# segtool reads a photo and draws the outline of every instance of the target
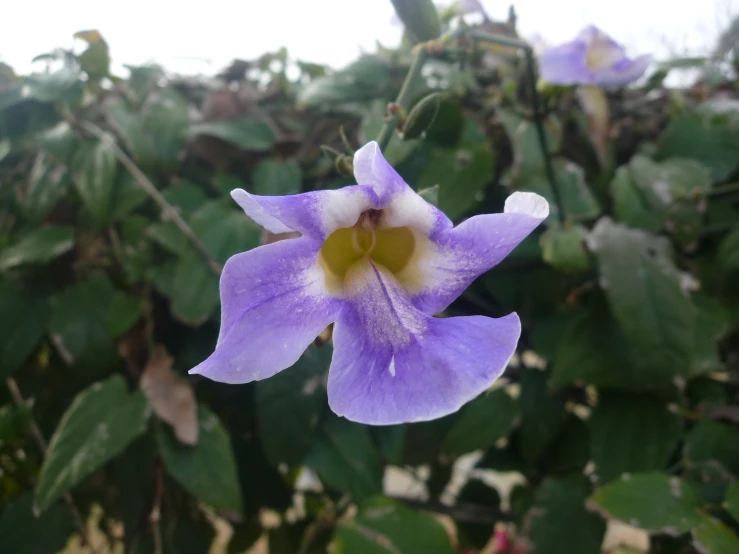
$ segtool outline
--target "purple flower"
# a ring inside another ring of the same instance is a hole
[[[538,57],[541,75],[545,81],[557,85],[590,84],[605,86],[622,86],[634,81],[641,77],[651,62],[651,56],[645,55],[632,59],[627,56],[624,47],[616,42],[596,27],[590,26],[583,30],[576,39],[568,43],[544,50]]]
[[[521,325],[515,312],[498,319],[479,316],[442,318],[432,317],[456,299],[475,278],[501,261],[548,215],[548,203],[537,194],[516,192],[507,199],[504,213],[474,216],[455,228],[445,215],[414,192],[385,160],[376,142],[369,143],[354,155],[354,173],[359,185],[282,197],[255,196],[237,188],[232,195],[249,217],[273,233],[300,232],[301,236],[262,246],[228,259],[220,281],[222,312],[220,333],[214,353],[191,371],[221,382],[236,384],[265,379],[294,364],[319,333],[334,322],[334,351],[327,383],[329,403],[334,412],[354,421],[371,424],[387,424],[434,419],[453,412],[482,392],[503,372],[517,345]]]

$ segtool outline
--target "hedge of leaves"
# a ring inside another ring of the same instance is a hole
[[[662,66],[640,87],[607,93],[611,116],[605,128],[588,119],[571,88],[542,89],[548,154],[540,148],[524,60],[515,50],[479,48],[462,40],[433,52],[411,94],[412,102],[440,92],[437,116],[417,139],[395,134],[384,153],[400,174],[457,222],[476,213],[500,212],[505,197],[514,190],[534,191],[549,198],[553,214],[506,261],[482,277],[447,311],[452,315],[519,313],[524,327],[518,352],[500,383],[455,414],[433,422],[370,428],[335,417],[326,406],[325,378],[332,352],[331,341],[318,340],[292,368],[266,381],[232,387],[185,374],[213,350],[219,327],[218,271],[230,255],[276,240],[247,219],[227,194],[236,187],[271,195],[345,186],[350,151],[376,137],[412,63],[409,43],[362,57],[339,72],[293,60],[282,50],[254,60],[237,60],[216,78],[170,76],[157,66],[127,67],[127,78],[111,75],[108,47],[97,31],[77,34],[87,45],[81,53],[60,50],[40,57],[48,70],[23,77],[0,65],[0,378],[0,493],[0,552],[54,554],[79,534],[105,537],[106,548],[123,553],[206,553],[225,520],[233,533],[216,551],[244,552],[262,536],[271,554],[331,552],[353,554],[485,552],[587,554],[601,552],[607,524],[617,520],[648,532],[652,553],[739,553],[739,104],[736,81],[716,73],[688,89],[667,89],[662,83],[671,66]],[[411,498],[393,489],[388,473],[409,475],[420,493]],[[505,491],[489,472],[518,472],[514,487]],[[544,168],[547,155],[553,165],[560,203]],[[460,459],[476,467],[459,478]],[[97,529],[80,531],[81,520]]]

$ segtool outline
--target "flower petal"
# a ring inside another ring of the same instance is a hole
[[[353,226],[362,212],[368,209],[378,207],[378,199],[371,186],[351,186],[336,190],[326,190],[286,196],[263,196],[253,195],[241,189],[236,189],[230,194],[249,217],[269,231],[275,233],[283,233],[291,231],[298,231],[304,235],[319,239],[323,239],[336,229]]]
[[[334,351],[328,382],[329,405],[334,412],[351,420],[367,424],[385,425],[434,419],[453,412],[488,388],[502,373],[515,350],[520,333],[520,322],[515,312],[499,320],[478,316],[437,319],[417,310],[391,274],[367,262],[350,277],[354,295],[341,313],[334,330]]]
[[[190,372],[204,375],[213,380],[232,384],[264,379],[294,364],[319,333],[335,320],[344,302],[331,296],[325,292],[325,276],[317,264],[317,257],[322,242],[304,237],[276,242],[234,256],[227,261],[220,282],[222,310],[220,335],[214,353]]]
[[[620,63],[611,68],[603,70],[597,72],[596,77],[598,84],[605,86],[623,86],[638,80],[646,71],[651,63],[652,59],[651,55],[642,55],[635,59],[625,59]]]
[[[371,186],[379,198],[379,205],[383,210],[382,227],[391,227],[410,226],[427,235],[439,232],[452,227],[452,223],[445,214],[427,202],[409,187],[383,156],[377,143],[373,141],[363,147],[355,153],[353,164],[355,177],[359,184]]]
[[[557,85],[588,84],[593,80],[586,64],[587,44],[581,40],[575,40],[559,46],[546,49],[539,54],[538,59],[540,73],[542,78],[549,83]]]
[[[499,263],[548,216],[549,206],[544,198],[534,193],[516,192],[506,200],[504,213],[474,216],[453,229],[443,233],[434,240],[418,271],[422,275],[421,284],[417,289],[411,290],[414,306],[428,314],[435,314],[443,310],[463,292],[475,278]]]

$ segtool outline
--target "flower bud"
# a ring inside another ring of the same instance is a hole
[[[406,140],[418,138],[433,122],[438,114],[441,96],[440,93],[432,93],[420,100],[413,108],[410,112],[403,128],[403,139]]]

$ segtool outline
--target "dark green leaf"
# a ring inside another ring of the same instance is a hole
[[[46,328],[46,322],[49,316],[49,304],[46,296],[25,287],[20,286],[17,282],[6,279],[0,283],[0,345],[0,379],[3,379],[19,368],[34,350],[44,335]]]
[[[107,332],[108,310],[116,292],[105,276],[94,276],[85,281],[69,287],[52,298],[52,311],[49,327],[50,337],[63,360],[70,365],[83,364],[87,366],[93,366],[102,371],[108,370],[115,353],[114,346]]]
[[[739,268],[739,229],[735,229],[735,230],[726,235],[721,242],[716,256],[719,266],[725,271],[733,271]]]
[[[36,491],[36,507],[42,511],[80,482],[122,451],[137,437],[145,431],[150,411],[143,393],[129,394],[126,384],[122,377],[116,375],[105,381],[97,383],[79,393],[66,411],[52,437],[42,466]]]
[[[239,513],[243,510],[236,464],[228,433],[216,415],[202,405],[198,407],[199,439],[197,445],[193,446],[184,445],[177,439],[169,426],[159,425],[156,434],[158,446],[168,473],[185,489],[203,502],[217,509],[233,511]]]
[[[448,535],[442,526],[430,516],[414,512],[389,499],[377,498],[363,504],[354,521],[344,523],[338,526],[335,533],[335,554],[417,554],[422,552],[426,554],[454,554],[455,550],[451,545]]]
[[[669,411],[666,405],[655,396],[650,394],[635,394],[611,392],[603,392],[599,397],[598,402],[589,421],[592,440],[592,454],[596,467],[596,474],[600,483],[605,483],[614,479],[624,473],[634,473],[662,469],[677,447],[681,434],[681,422],[679,417]]]
[[[301,190],[301,174],[299,165],[296,160],[281,161],[276,159],[268,158],[258,163],[252,175],[253,185],[255,194],[268,196],[278,196],[296,194]]]
[[[319,347],[310,347],[292,367],[279,373],[271,378],[257,382],[255,396],[260,435],[265,454],[272,464],[276,466],[283,463],[293,466],[299,464],[310,446],[310,440],[325,402],[325,387],[324,380],[330,364],[332,352],[329,344]]]
[[[733,425],[710,420],[701,420],[687,434],[684,450],[684,455],[690,462],[718,462],[726,469],[739,476],[739,428]]]
[[[495,157],[492,151],[486,146],[471,146],[458,149],[446,149],[438,148],[433,151],[415,185],[421,189],[439,185],[439,208],[443,211],[452,219],[456,219],[479,204],[484,198],[483,191],[492,178],[494,169]]]
[[[685,532],[700,524],[702,517],[699,511],[699,502],[690,486],[679,478],[657,473],[626,475],[620,479],[598,489],[591,498],[591,502],[609,516],[645,530],[662,532],[679,533]]]
[[[694,543],[701,553],[710,554],[734,554],[739,552],[739,537],[730,529],[718,520],[707,515],[703,515],[701,523],[693,530]]]
[[[730,176],[739,166],[739,131],[727,118],[707,116],[692,112],[685,112],[672,119],[664,131],[659,150],[660,158],[679,157],[691,158],[710,168],[714,181],[721,181]]]
[[[78,192],[83,202],[98,224],[104,224],[111,213],[117,164],[117,160],[113,151],[108,144],[98,141],[82,143],[74,156],[72,163],[75,184]]]
[[[732,482],[728,487],[725,497],[725,503],[724,505],[727,511],[731,514],[733,518],[739,522],[739,482]]]
[[[4,271],[20,265],[32,263],[45,263],[71,250],[74,245],[74,231],[72,227],[66,226],[46,226],[37,229],[25,235],[16,243],[0,252],[0,271]]]
[[[695,311],[688,295],[682,290],[680,274],[673,264],[668,254],[668,245],[665,239],[613,223],[609,218],[602,218],[591,233],[590,245],[598,260],[601,286],[605,292],[614,315],[619,324],[634,355],[634,361],[646,372],[665,375],[684,375],[688,372],[695,342]]]
[[[24,202],[26,215],[34,222],[42,221],[68,191],[72,185],[67,168],[55,162],[44,152],[40,152],[35,159],[28,178],[28,185]]]
[[[142,314],[143,308],[140,302],[130,298],[120,292],[116,292],[111,300],[107,316],[107,329],[110,336],[116,338],[122,335],[133,326]]]
[[[200,135],[216,137],[243,150],[263,151],[268,150],[272,147],[275,141],[274,131],[265,121],[248,117],[246,118],[212,121],[193,124],[190,128],[190,136]]]
[[[305,459],[305,464],[317,472],[326,485],[350,494],[358,502],[382,491],[383,468],[366,427],[337,417],[330,417],[320,428]]]
[[[523,532],[529,547],[527,551],[533,554],[599,554],[606,526],[604,521],[597,515],[586,510],[585,503],[590,490],[587,478],[578,474],[560,478],[550,477],[545,480],[535,494],[534,501],[525,518]]]
[[[543,458],[548,472],[554,474],[564,474],[582,471],[591,459],[590,445],[590,436],[588,425],[577,416],[570,414],[563,425],[561,431],[549,448]]]
[[[579,166],[565,159],[553,159],[553,169],[563,208],[568,219],[576,221],[594,219],[602,212],[597,201],[585,179],[584,170]],[[537,193],[549,201],[551,219],[555,219],[559,212],[559,207],[555,199],[551,184],[545,170],[524,168],[514,181],[511,171],[502,177],[508,186],[517,190]]]
[[[523,118],[508,110],[499,110],[496,117],[505,130],[512,145],[514,156],[514,165],[522,171],[531,173],[542,172],[545,166],[545,156],[542,150],[535,124]],[[555,152],[559,150],[561,138],[561,125],[553,118],[549,118],[544,121],[544,126],[549,152]]]
[[[33,497],[31,493],[27,493],[5,508],[0,516],[0,536],[2,536],[2,552],[29,554],[48,554],[63,551],[69,538],[74,531],[74,527],[71,515],[67,507],[61,503],[57,503],[48,510],[37,517],[33,512]]]
[[[591,267],[591,263],[585,247],[586,231],[582,226],[577,225],[569,228],[550,228],[540,237],[543,259],[551,266],[561,271],[575,273],[588,271]]]
[[[444,439],[443,452],[452,456],[459,456],[466,453],[491,446],[500,439],[508,435],[518,414],[518,405],[503,389],[498,389],[482,395],[467,405],[463,407],[456,419],[454,425]]]
[[[199,252],[189,245],[178,261],[173,278],[171,296],[173,313],[182,321],[189,324],[200,324],[209,318],[218,305],[219,299],[218,277]],[[258,246],[261,236],[261,230],[240,212],[219,202],[212,202],[205,205],[193,215],[190,221],[192,228],[215,259],[222,264],[231,256]]]
[[[521,454],[525,461],[532,462],[538,460],[559,432],[565,419],[564,400],[559,394],[548,390],[548,374],[538,370],[527,369],[523,371],[521,382],[521,391],[519,400],[522,418],[520,432],[520,444]]]

